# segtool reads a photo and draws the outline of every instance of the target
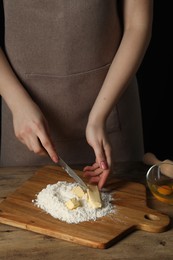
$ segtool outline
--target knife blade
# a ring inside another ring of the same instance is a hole
[[[82,179],[77,175],[73,169],[72,170],[60,156],[59,159],[58,164],[67,172],[69,176],[73,178],[76,182],[86,190],[89,188],[87,186]]]

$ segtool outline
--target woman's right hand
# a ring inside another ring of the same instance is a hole
[[[16,105],[12,112],[13,116],[13,120],[14,130],[16,136],[21,142],[27,146],[29,150],[39,155],[47,155],[47,153],[54,162],[58,162],[58,157],[49,133],[49,130],[47,122],[43,114],[38,106],[30,99],[28,99],[26,103],[26,99],[22,106],[22,101],[20,104]]]
[[[58,156],[50,136],[47,122],[43,114],[38,106],[33,101],[23,86],[19,81],[12,69],[2,49],[0,47],[0,95],[2,96],[13,115],[13,120],[14,130],[16,137],[32,151],[37,154],[42,155],[49,155],[54,162],[58,162]],[[13,93],[13,95],[10,94]]]

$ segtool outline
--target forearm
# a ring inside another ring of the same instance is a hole
[[[106,77],[99,94],[97,98],[90,114],[90,119],[96,116],[102,120],[105,121],[111,110],[113,105],[117,103],[122,93],[123,93],[131,79],[135,74],[140,64],[140,62],[144,54],[147,45],[148,44],[144,45],[140,38],[141,43],[137,44],[137,50],[134,46],[133,42],[135,35],[132,41],[131,38],[133,37],[129,36],[132,33],[129,31],[124,37],[124,38],[117,54],[113,61]],[[141,36],[136,32],[136,38],[139,38]],[[126,43],[126,42],[128,42],[128,47]],[[96,120],[96,118],[93,119]]]
[[[0,94],[7,104],[11,111],[12,112],[15,110],[18,104],[22,105],[23,102],[23,104],[26,102],[31,101],[31,100],[28,94],[21,84],[19,80],[17,78],[6,58],[6,57],[1,48],[0,49]]]
[[[92,109],[90,113],[89,119],[89,123],[99,123],[104,124],[112,108],[118,101],[128,85],[130,81],[136,73],[140,65],[145,53],[149,43],[151,36],[151,29],[152,17],[149,17],[146,23],[143,23],[137,20],[135,21],[130,21],[128,25],[126,25],[120,46],[114,58],[106,77],[99,94]]]
[[[0,94],[3,98],[7,104],[13,115],[13,119],[14,131],[16,136],[21,142],[27,146],[29,150],[34,152],[40,155],[49,155],[52,160],[56,163],[58,162],[58,157],[49,133],[47,122],[44,116],[37,105],[31,98],[20,82],[15,75],[2,50],[0,48]]]

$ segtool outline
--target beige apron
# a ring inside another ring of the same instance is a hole
[[[93,151],[86,142],[85,135],[85,129],[89,113],[97,96],[119,44],[121,37],[121,30],[117,10],[116,1],[90,0],[53,0],[49,1],[29,0],[4,0],[5,24],[5,50],[10,62],[18,77],[31,96],[40,107],[44,114],[49,124],[52,136],[59,155],[70,164],[85,164],[92,163],[95,158]],[[114,107],[107,121],[107,129],[112,144],[115,161],[140,160],[143,153],[143,145],[141,121],[141,115],[137,83],[134,78],[121,99],[118,105]],[[14,135],[11,113],[3,101],[2,107],[1,160],[1,166],[30,165],[41,165],[51,163],[49,158],[36,155],[19,142]]]

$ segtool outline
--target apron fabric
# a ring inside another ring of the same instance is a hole
[[[105,78],[118,47],[121,39],[121,30],[116,1],[90,0],[70,0],[66,1],[62,0],[29,0],[4,0],[5,30],[5,52],[17,76],[33,99],[38,104],[45,116],[50,127],[52,138],[56,146],[59,155],[71,165],[81,164],[85,165],[93,163],[95,159],[94,153],[86,141],[85,132],[88,116]],[[143,153],[143,144],[141,114],[137,82],[134,77],[119,102],[113,109],[107,121],[107,130],[113,150],[113,158],[117,161],[134,161],[141,160]],[[51,160],[47,157],[41,157],[35,154],[17,140],[14,134],[11,112],[2,100],[1,140],[1,166],[21,166],[50,164]]]

